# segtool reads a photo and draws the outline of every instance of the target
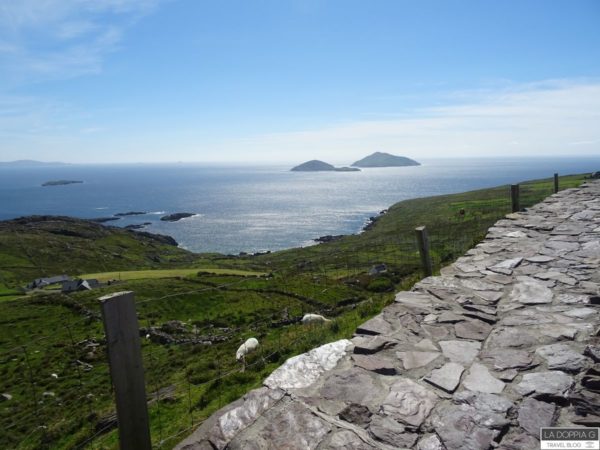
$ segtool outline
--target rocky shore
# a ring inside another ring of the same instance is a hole
[[[263,386],[215,413],[176,449],[365,449],[474,450],[500,449],[515,450],[540,448],[539,438],[540,426],[600,426],[600,181],[591,181],[579,188],[562,191],[524,212],[509,215],[489,229],[486,239],[436,276],[423,279],[409,292],[398,292],[395,301],[380,314],[357,327],[354,338],[330,343],[287,361],[264,381]]]

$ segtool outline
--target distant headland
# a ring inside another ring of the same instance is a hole
[[[421,163],[406,157],[393,155],[386,153],[376,152],[355,162],[349,167],[343,167],[337,168],[330,164],[319,160],[311,160],[292,168],[291,171],[311,172],[324,171],[353,172],[361,170],[358,168],[389,167],[418,166]]]
[[[70,165],[62,162],[46,162],[34,160],[16,160],[14,161],[0,161],[0,167],[30,167],[51,166],[55,166]]]

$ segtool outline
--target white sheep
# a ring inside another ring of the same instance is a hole
[[[324,316],[316,314],[309,313],[304,315],[301,321],[305,324],[320,323],[332,322],[331,321],[331,320],[324,317]]]
[[[238,349],[236,353],[236,360],[241,361],[245,363],[245,356],[252,352],[256,351],[259,345],[259,341],[253,337],[246,340]]]

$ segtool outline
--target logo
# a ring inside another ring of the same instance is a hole
[[[541,450],[553,449],[562,450],[572,450],[576,449],[589,450],[600,450],[600,428],[580,427],[545,427],[540,429],[540,445]]]

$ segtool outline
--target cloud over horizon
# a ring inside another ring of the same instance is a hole
[[[600,80],[545,80],[535,83],[513,84],[509,87],[448,93],[447,98],[461,98],[461,102],[451,102],[445,105],[420,108],[395,119],[363,120],[331,125],[316,129],[259,135],[228,143],[249,151],[261,149],[275,151],[278,147],[305,153],[308,157],[338,159],[341,154],[357,157],[368,151],[384,151],[416,157],[420,156],[433,157],[443,156],[462,157],[470,156],[565,155],[572,153],[585,154],[600,154]]]

